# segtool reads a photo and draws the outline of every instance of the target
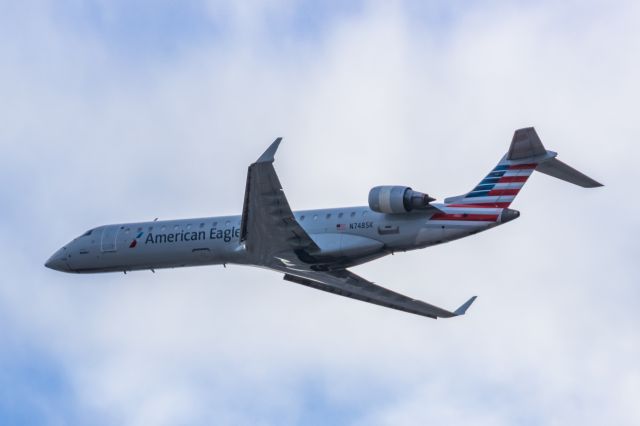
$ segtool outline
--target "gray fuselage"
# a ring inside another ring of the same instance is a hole
[[[61,248],[48,261],[46,266],[65,272],[85,273],[139,270],[222,264],[255,264],[240,241],[241,215],[106,225],[92,229]],[[394,252],[423,248],[471,235],[494,227],[517,217],[517,211],[509,209],[450,208],[445,205],[433,204],[438,210],[405,214],[383,214],[372,211],[367,207],[354,207],[300,211],[294,212],[295,218],[321,249],[308,263],[318,262],[331,267],[345,268],[367,262]]]

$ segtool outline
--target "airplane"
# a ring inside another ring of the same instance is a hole
[[[462,195],[446,198],[443,203],[435,203],[435,198],[406,186],[376,186],[369,191],[368,206],[292,211],[273,166],[274,157],[282,138],[277,138],[257,160],[248,167],[242,215],[116,224],[100,226],[87,231],[58,250],[46,261],[45,266],[58,271],[77,273],[120,272],[205,265],[235,264],[261,267],[283,273],[284,280],[354,299],[434,319],[456,317],[464,314],[477,297],[472,297],[452,312],[374,284],[347,269],[394,253],[425,248],[472,235],[502,225],[519,217],[519,212],[509,207],[533,172],[537,171],[586,188],[601,187],[601,184],[557,159],[557,153],[545,149],[534,127],[516,129],[508,151],[493,169],[470,191]]]

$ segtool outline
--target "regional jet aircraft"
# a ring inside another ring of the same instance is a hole
[[[271,269],[284,274],[284,280],[343,296],[431,318],[448,318],[464,314],[476,297],[471,298],[457,309],[450,311],[406,296],[377,285],[351,272],[348,268],[397,252],[424,248],[472,235],[501,225],[519,217],[519,212],[509,207],[534,170],[586,188],[598,187],[603,185],[556,159],[556,152],[546,150],[532,127],[515,131],[509,150],[492,170],[470,191],[463,195],[447,198],[441,203],[436,203],[434,198],[405,186],[376,186],[369,191],[368,206],[298,211],[292,211],[273,166],[274,156],[282,138],[277,138],[248,170],[242,214],[238,216],[216,217],[106,225],[91,229],[56,251],[44,266],[63,272],[87,273],[142,270],[202,265],[227,264],[251,265]]]

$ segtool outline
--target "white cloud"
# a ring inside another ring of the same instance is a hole
[[[71,412],[83,423],[96,417],[108,424],[298,424],[333,419],[335,423],[416,424],[425,422],[491,424],[534,423],[635,424],[640,418],[635,402],[640,395],[639,347],[634,327],[638,320],[634,237],[639,228],[633,182],[637,180],[634,107],[638,92],[637,7],[632,3],[515,6],[496,2],[484,8],[455,9],[449,23],[435,30],[422,23],[415,5],[372,3],[356,13],[332,20],[314,38],[274,37],[265,18],[302,6],[286,2],[237,9],[215,2],[208,11],[233,15],[228,34],[195,42],[162,58],[125,58],[98,36],[74,32],[38,7],[18,10],[15,15],[27,20],[28,37],[0,45],[5,125],[0,127],[2,195],[10,209],[0,214],[1,250],[5,274],[0,285],[0,309],[8,326],[3,358],[15,365],[22,346],[35,346],[53,360],[70,386],[71,408],[49,407],[51,424]],[[513,128],[532,124],[560,158],[607,184],[602,190],[586,191],[537,174],[516,202],[522,218],[499,229],[429,250],[393,256],[356,269],[360,274],[401,292],[451,308],[477,293],[480,297],[466,318],[435,322],[284,283],[275,273],[231,266],[98,276],[67,276],[46,270],[40,265],[55,247],[91,226],[107,222],[234,213],[240,211],[246,168],[275,136],[285,136],[276,165],[292,205],[301,208],[363,204],[370,186],[386,183],[407,184],[441,198],[468,190],[506,150]],[[2,34],[16,36],[17,24]]]

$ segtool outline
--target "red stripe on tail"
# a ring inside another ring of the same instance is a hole
[[[462,213],[458,214],[436,213],[431,218],[431,220],[438,220],[461,221],[482,221],[495,222],[499,215],[481,214],[464,214]]]
[[[493,196],[512,195],[517,195],[519,191],[519,189],[493,189],[495,190],[491,190],[488,194],[488,196]]]
[[[502,176],[498,181],[498,183],[515,183],[526,182],[528,178],[528,176]]]
[[[484,203],[462,204],[450,204],[446,206],[448,207],[458,207],[481,208],[507,208],[510,206],[511,202],[496,202],[494,203]]]
[[[509,170],[517,170],[534,169],[536,168],[538,164],[534,163],[530,163],[532,164],[525,164],[513,165],[509,166]]]

